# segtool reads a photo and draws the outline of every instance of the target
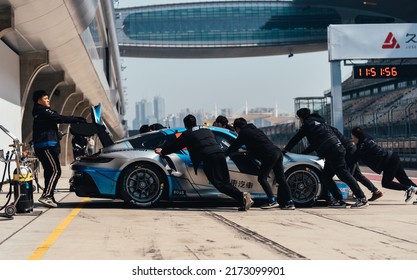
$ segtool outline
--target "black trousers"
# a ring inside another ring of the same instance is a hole
[[[42,165],[44,172],[45,186],[43,192],[43,196],[53,197],[55,190],[56,186],[61,175],[61,168],[59,158],[60,151],[59,147],[49,147],[47,148],[39,149],[35,149],[35,153]]]
[[[360,170],[358,162],[353,165],[353,167],[348,167],[350,172],[357,181],[358,182],[365,186],[367,189],[373,193],[377,191],[378,191],[378,189],[369,179],[364,176]],[[334,186],[335,187],[337,188],[337,186],[333,179],[331,184],[334,185],[333,189],[335,190]],[[325,188],[328,186],[324,186]]]
[[[348,169],[345,160],[345,148],[341,145],[335,145],[329,150],[324,157],[325,162],[322,175],[322,178],[325,188],[327,188],[336,200],[343,200],[341,192],[334,182],[332,176],[337,175],[339,179],[347,184],[357,198],[364,198],[365,196],[363,192],[355,179]]]
[[[360,183],[373,193],[374,192],[378,191],[378,188],[367,178],[363,175],[359,167],[359,163],[355,163],[351,169],[353,177]]]
[[[401,190],[405,191],[411,186],[417,187],[415,183],[409,179],[401,163],[399,156],[395,153],[393,153],[386,166],[383,171],[382,183],[382,187],[394,190]],[[395,177],[399,183],[393,181]]]
[[[235,199],[239,204],[239,205],[243,205],[243,193],[238,189],[230,183],[230,177],[225,155],[224,153],[215,153],[208,156],[204,159],[204,171],[209,181],[221,192]]]
[[[348,164],[348,167],[348,168],[355,179],[373,193],[374,192],[378,191],[377,187],[367,178],[363,175],[361,171],[358,163],[357,162],[353,164]],[[349,163],[353,155],[356,150],[356,146],[352,146],[352,148],[346,148],[346,154],[345,159],[347,163]]]
[[[283,165],[283,155],[280,150],[276,150],[271,152],[269,156],[261,161],[261,164],[258,176],[258,181],[267,195],[270,200],[274,197],[273,193],[270,185],[267,179],[272,169],[273,173],[274,171],[275,179],[278,185],[278,190],[277,195],[278,203],[283,206],[289,203],[292,199],[291,191],[285,177]]]

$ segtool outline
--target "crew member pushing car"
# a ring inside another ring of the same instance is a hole
[[[203,127],[198,127],[196,124],[196,118],[192,115],[188,115],[183,119],[186,130],[173,142],[169,143],[162,148],[156,148],[155,152],[161,155],[165,155],[176,152],[186,147],[187,148],[196,173],[201,161],[204,164],[203,170],[209,181],[221,192],[235,199],[240,204],[239,211],[248,211],[252,203],[251,197],[248,192],[242,192],[230,183],[230,178],[225,155],[219,144],[217,142],[213,133],[210,129]]]
[[[227,155],[238,150],[244,144],[251,156],[252,156],[261,162],[258,175],[258,181],[267,195],[269,200],[267,204],[261,206],[262,209],[266,209],[278,207],[284,210],[294,210],[295,208],[294,204],[293,204],[291,192],[285,177],[283,166],[283,155],[280,149],[272,143],[272,141],[259,129],[252,124],[248,124],[244,118],[236,118],[233,125],[238,135],[226,152]],[[271,187],[268,181],[268,177],[271,170],[274,172],[276,182],[278,183],[278,202],[272,191]]]
[[[347,184],[357,198],[356,203],[351,207],[356,208],[363,208],[368,206],[368,201],[357,182],[349,171],[345,159],[345,149],[339,139],[335,134],[331,127],[324,122],[323,118],[312,115],[310,109],[306,108],[301,108],[296,113],[302,124],[298,131],[289,141],[283,151],[289,151],[300,141],[305,137],[307,138],[310,144],[317,153],[319,157],[324,159],[325,162],[322,174],[322,180],[325,186],[336,200],[328,206],[332,208],[346,208],[346,204],[343,198],[340,190],[333,182],[333,176],[336,174],[338,178]]]

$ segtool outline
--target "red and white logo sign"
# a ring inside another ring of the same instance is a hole
[[[393,24],[358,24],[336,25],[330,25],[328,31],[328,37],[329,61],[347,60],[385,59],[397,59],[416,58],[417,44],[417,23],[413,24],[407,24],[395,23]]]
[[[383,49],[396,49],[400,48],[400,46],[393,34],[394,33],[390,32],[389,33],[386,38],[385,41],[382,46]]]

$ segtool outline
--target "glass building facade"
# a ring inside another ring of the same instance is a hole
[[[340,11],[330,7],[314,6],[301,6],[285,1],[231,1],[227,2],[204,2],[151,6],[123,9],[117,10],[120,19],[119,28],[125,36],[119,36],[119,44],[131,44],[139,46],[162,47],[196,47],[277,46],[301,43],[306,44],[322,43],[327,41],[327,27],[331,24],[339,24],[344,23]],[[381,16],[359,14],[353,19],[359,23],[393,22],[394,19]]]

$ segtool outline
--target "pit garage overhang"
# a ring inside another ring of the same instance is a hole
[[[21,64],[21,81],[22,133],[23,141],[27,142],[31,136],[27,128],[31,129],[31,93],[39,87],[43,87],[51,93],[51,106],[60,113],[83,113],[86,118],[90,115],[88,108],[92,105],[102,104],[103,119],[113,136],[117,139],[125,136],[126,128],[123,124],[123,116],[125,112],[118,59],[119,55],[117,43],[117,38],[111,38],[112,34],[107,30],[114,30],[113,7],[111,0],[0,0],[0,8],[1,40],[20,56]],[[108,52],[108,74],[99,63],[100,58],[89,27],[94,19],[102,27],[106,44],[103,48]],[[80,95],[84,102],[79,102]]]

